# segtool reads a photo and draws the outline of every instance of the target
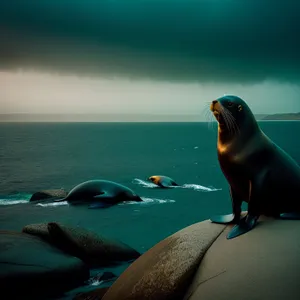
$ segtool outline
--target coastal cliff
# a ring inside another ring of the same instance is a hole
[[[300,121],[300,112],[296,113],[287,113],[279,114],[263,115],[256,115],[256,119],[259,120],[296,120]]]

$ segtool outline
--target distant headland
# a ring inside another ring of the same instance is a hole
[[[293,120],[300,121],[300,112],[296,113],[287,113],[279,114],[281,113],[276,114],[266,115],[256,115],[256,118],[259,120]]]

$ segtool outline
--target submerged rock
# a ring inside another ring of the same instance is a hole
[[[141,254],[129,246],[119,241],[110,239],[104,237],[82,228],[65,226],[59,223],[52,222],[50,223],[26,225],[22,231],[26,233],[38,236],[68,254],[78,257],[91,267],[109,266],[115,263],[133,260],[139,257]]]
[[[68,193],[65,190],[61,189],[55,189],[51,190],[47,190],[39,191],[33,194],[30,199],[29,201],[32,202],[46,200],[53,200],[62,198],[66,197]]]
[[[21,299],[43,299],[57,296],[81,285],[89,278],[89,269],[82,261],[77,258],[65,254],[38,238],[24,233],[6,231],[0,230],[0,289],[2,295],[6,295],[5,299],[14,299],[19,297]]]

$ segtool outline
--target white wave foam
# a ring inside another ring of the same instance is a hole
[[[164,203],[174,203],[177,201],[170,199],[163,199],[153,198],[149,198],[141,197],[143,201],[144,202],[139,202],[142,204],[157,203],[163,204]]]
[[[63,202],[58,202],[44,203],[40,203],[36,204],[36,206],[47,207],[52,207],[65,205],[69,205],[67,201],[61,201]]]
[[[214,187],[206,187],[201,185],[195,184],[185,184],[182,186],[177,187],[175,188],[191,189],[196,190],[194,191],[208,192],[212,192],[221,190],[223,189],[218,189]]]
[[[128,201],[120,203],[120,205],[141,205],[156,204],[173,203],[177,201],[170,199],[166,199],[150,198],[142,197],[140,198],[144,201],[140,202],[132,201]]]
[[[89,285],[94,286],[98,286],[105,282],[106,281],[100,280],[101,281],[96,280],[95,281],[91,281],[89,284]]]
[[[0,198],[0,205],[12,205],[28,203],[31,197],[31,194],[25,193],[14,193],[16,194],[5,195],[1,195]]]
[[[17,204],[28,203],[28,200],[14,200],[4,199],[0,199],[0,205],[13,205]]]
[[[132,181],[135,185],[136,184],[140,185],[146,188],[157,188],[159,187],[155,184],[151,182],[149,182],[136,178]]]

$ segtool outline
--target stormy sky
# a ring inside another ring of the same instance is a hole
[[[62,111],[87,113],[91,112],[176,113],[195,113],[202,110],[204,104],[223,94],[239,94],[247,101],[256,113],[268,113],[300,111],[300,2],[295,0],[276,1],[272,0],[102,0],[85,0],[35,1],[1,0],[0,6],[0,109],[4,112],[55,112]]]

